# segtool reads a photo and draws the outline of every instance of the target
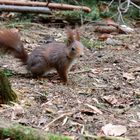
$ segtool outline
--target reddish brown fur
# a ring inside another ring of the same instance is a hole
[[[67,79],[68,72],[75,59],[82,56],[83,54],[83,50],[84,46],[83,45],[80,41],[80,35],[77,29],[74,35],[74,33],[71,29],[67,29],[67,40],[68,40],[67,44],[56,42],[49,43],[45,46],[42,46],[37,48],[32,51],[30,55],[28,55],[24,48],[22,43],[20,39],[20,36],[18,32],[14,32],[10,30],[4,30],[0,32],[0,45],[1,45],[8,49],[12,49],[14,53],[15,53],[17,58],[19,58],[24,62],[27,64],[27,69],[34,75],[41,75],[48,71],[52,69],[56,69],[63,82],[67,82],[68,77]]]
[[[1,30],[0,31],[0,47],[6,47],[4,48],[9,49],[13,51],[15,56],[15,57],[20,58],[25,64],[26,62],[28,57],[27,53],[24,49],[23,45],[21,41],[19,32],[15,29],[3,29]]]
[[[10,44],[11,48],[15,48],[13,47],[18,44],[19,42],[20,44],[20,37],[19,33],[11,29],[7,30],[9,29],[4,29],[0,30],[0,44],[2,45],[9,46]]]

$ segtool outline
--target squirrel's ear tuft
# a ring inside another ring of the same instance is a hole
[[[74,34],[72,30],[73,29],[69,29],[71,28],[69,27],[66,28],[67,38],[67,45],[70,45],[74,40]]]
[[[78,29],[76,27],[75,32],[75,36],[76,40],[80,41],[80,33]]]

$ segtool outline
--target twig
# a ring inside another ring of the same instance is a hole
[[[112,4],[114,1],[115,0],[113,0],[109,3],[108,8],[112,5]]]
[[[84,70],[72,72],[69,72],[69,74],[77,74],[81,73],[90,72],[92,70],[90,69],[88,70]]]
[[[46,95],[42,94],[42,93],[35,90],[32,90],[32,92],[34,92],[44,97],[46,97]]]
[[[45,125],[43,129],[46,131],[48,131],[49,127],[54,123],[62,118],[66,116],[70,116],[74,114],[76,111],[72,111],[74,112],[69,112],[62,114],[56,118],[46,125]]]
[[[128,10],[130,6],[130,2],[132,1],[129,0],[128,0],[124,1],[124,2],[119,5],[121,6],[119,6],[122,11],[123,9],[123,13],[126,13]],[[127,3],[126,7],[123,7],[123,4],[124,6],[126,2]]]
[[[131,4],[140,10],[140,6],[137,5],[131,1]]]
[[[85,126],[83,125],[82,124],[81,133],[83,135],[85,130]]]
[[[89,107],[91,109],[97,113],[101,115],[103,114],[102,111],[101,111],[96,107],[86,103],[85,106]]]
[[[118,15],[119,13],[118,19],[119,23],[121,20],[124,25],[126,23],[124,22],[122,14],[120,10],[120,7],[118,7]]]

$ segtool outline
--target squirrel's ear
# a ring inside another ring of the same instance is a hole
[[[80,41],[80,33],[78,29],[75,29],[75,36],[76,40]]]
[[[67,30],[67,45],[70,45],[74,40],[74,35],[72,29],[71,30],[68,26],[66,32]]]

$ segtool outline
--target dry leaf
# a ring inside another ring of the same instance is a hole
[[[105,96],[102,98],[110,104],[113,105],[117,103],[118,101],[114,95],[107,95],[109,96]]]
[[[15,119],[17,117],[15,116],[23,115],[24,114],[24,110],[22,106],[18,104],[13,103],[15,104],[12,108],[11,120]]]
[[[95,100],[95,103],[99,104],[99,103],[98,99],[94,98],[92,98],[94,102]]]
[[[134,31],[135,30],[125,25],[120,25],[120,28],[123,32],[128,33],[133,33]]]
[[[90,78],[94,78],[96,76],[94,74],[90,73],[88,75]]]
[[[88,73],[88,75],[90,78],[94,78],[96,76],[94,75],[100,73],[101,70],[97,68],[94,69],[90,69],[90,73]]]
[[[102,130],[105,135],[116,136],[120,136],[125,133],[126,133],[127,129],[126,126],[120,125],[113,125],[110,123],[102,127]]]
[[[101,72],[102,71],[98,68],[93,69],[89,70],[94,74],[97,74]]]
[[[102,70],[107,71],[112,71],[112,68],[105,68]]]
[[[109,34],[102,34],[97,38],[101,41],[104,41],[108,39],[106,38],[111,38],[113,36]]]
[[[118,40],[110,38],[108,38],[107,37],[106,44],[114,46],[117,45],[122,45],[122,42]]]
[[[137,97],[140,98],[140,89],[138,88],[139,89],[134,89],[134,92]]]
[[[31,41],[28,37],[24,37],[24,39],[22,36],[22,40],[26,43],[29,43],[30,45]]]
[[[1,16],[3,18],[11,18],[15,16],[15,13],[11,12],[4,12],[6,13],[2,13]]]
[[[87,104],[84,105],[86,106],[93,110],[95,114],[96,113],[99,114],[103,114],[102,111],[100,111],[97,107]]]
[[[134,80],[135,78],[133,74],[134,73],[123,73],[123,78],[125,78],[127,80]]]
[[[84,94],[82,93],[87,94],[91,94],[94,89],[88,88],[82,88],[84,89],[80,88],[80,91],[78,88],[77,90],[79,94]]]
[[[46,108],[43,110],[47,113],[55,114],[56,112],[57,111],[51,108]]]

